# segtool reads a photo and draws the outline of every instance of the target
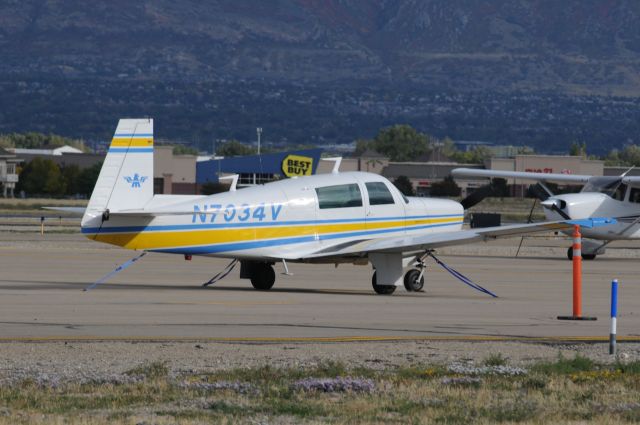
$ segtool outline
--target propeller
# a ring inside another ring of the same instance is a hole
[[[474,206],[479,203],[487,197],[492,195],[495,191],[493,185],[490,183],[480,187],[474,191],[469,195],[460,201],[464,209],[466,210]]]
[[[528,190],[529,194],[533,196],[541,201],[546,201],[550,196],[550,195],[546,189],[539,183],[537,183],[537,184],[529,186]]]
[[[542,201],[541,204],[543,207],[551,210],[557,213],[566,220],[571,220],[571,218],[562,208],[566,207],[565,201],[556,199]]]

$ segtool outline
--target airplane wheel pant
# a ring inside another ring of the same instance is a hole
[[[274,270],[272,266],[266,263],[260,263],[254,265],[250,279],[253,287],[258,290],[267,290],[271,289],[275,282],[275,274]]]
[[[393,285],[378,285],[377,283],[376,272],[374,272],[372,278],[372,286],[374,290],[377,294],[384,295],[388,295],[392,294],[395,290],[397,288]]]

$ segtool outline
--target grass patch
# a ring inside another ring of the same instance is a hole
[[[485,366],[493,367],[498,366],[503,366],[507,365],[507,358],[505,357],[500,353],[494,353],[496,354],[491,354],[486,358],[482,361]]]
[[[127,375],[134,376],[142,376],[148,379],[153,379],[164,378],[168,376],[169,372],[169,368],[166,362],[155,362],[151,363],[146,363],[133,368],[126,372]]]
[[[133,423],[307,423],[410,424],[511,423],[530,424],[586,421],[605,424],[640,421],[640,385],[634,385],[638,380],[638,365],[633,363],[602,366],[578,355],[574,359],[563,358],[531,365],[527,376],[493,375],[480,378],[471,378],[450,373],[444,365],[425,365],[387,370],[361,369],[354,370],[341,363],[327,362],[307,369],[263,367],[223,371],[207,374],[172,374],[166,363],[158,362],[143,364],[127,372],[131,376],[144,376],[144,380],[118,383],[63,384],[49,387],[28,380],[18,385],[0,387],[0,425],[18,423],[64,423],[75,424],[98,423],[128,424]],[[310,392],[291,389],[296,381],[307,378],[333,378],[346,376],[373,379],[376,388],[369,392],[344,391]],[[225,381],[251,384],[252,390],[247,392],[190,387],[184,382],[214,382]],[[477,385],[444,384],[455,379],[479,379]],[[493,358],[484,363],[493,365],[502,360]]]
[[[534,371],[546,374],[570,374],[580,372],[586,372],[596,370],[597,364],[589,358],[576,354],[573,359],[569,359],[565,358],[560,354],[557,360],[553,362],[542,362],[535,365],[530,369]]]

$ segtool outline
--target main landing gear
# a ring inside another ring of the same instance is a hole
[[[583,252],[581,255],[584,260],[593,260],[596,258],[596,254],[594,253],[589,254]],[[573,258],[573,247],[569,247],[567,251],[567,258],[570,260],[574,259]]]
[[[418,257],[415,261],[416,268],[409,269],[404,275],[403,281],[405,289],[409,292],[418,292],[423,290],[425,280],[424,279],[424,275],[426,267],[422,257]],[[372,278],[372,287],[377,294],[384,295],[392,295],[397,287],[394,285],[381,285],[377,284],[377,273],[374,271]]]
[[[275,272],[272,263],[247,261],[242,261],[241,264],[240,279],[250,279],[252,286],[256,289],[265,291],[271,289],[275,282]]]

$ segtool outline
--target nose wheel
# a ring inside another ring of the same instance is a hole
[[[406,290],[410,292],[414,292],[421,291],[424,286],[424,271],[419,269],[412,269],[407,271],[404,277],[404,285]]]

